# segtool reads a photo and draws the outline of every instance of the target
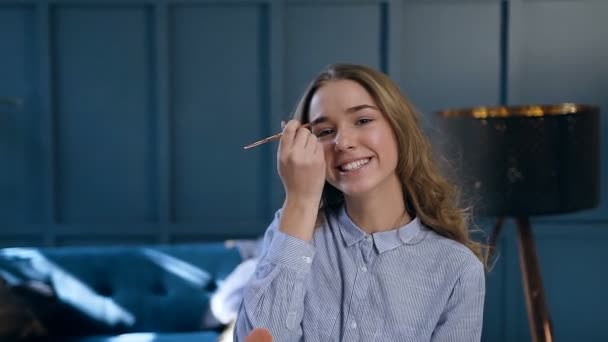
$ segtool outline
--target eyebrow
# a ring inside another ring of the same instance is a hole
[[[380,110],[378,108],[372,105],[366,104],[361,104],[363,105],[359,105],[351,107],[346,110],[347,113],[354,113],[363,109],[367,109],[367,108],[376,110]],[[325,122],[329,119],[328,118],[324,116],[322,116],[322,112],[319,117],[311,122],[311,126]]]

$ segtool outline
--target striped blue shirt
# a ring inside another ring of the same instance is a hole
[[[417,219],[398,229],[369,235],[359,228],[348,216],[343,208],[337,213],[328,217],[325,224],[315,230],[312,242],[306,242],[279,231],[279,211],[267,231],[264,240],[264,251],[254,275],[246,287],[235,330],[236,341],[243,341],[250,329],[263,326],[271,331],[276,342],[291,341],[321,342],[332,341],[364,342],[381,341],[434,341],[465,342],[479,341],[481,336],[485,283],[483,266],[473,253],[462,244],[441,236],[426,227]]]

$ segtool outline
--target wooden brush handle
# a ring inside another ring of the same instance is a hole
[[[259,146],[268,142],[280,139],[281,135],[282,137],[282,132],[276,134],[263,139],[255,142],[246,146],[244,146],[244,149],[249,149],[254,147]],[[311,127],[311,123],[307,123],[303,125],[302,124],[301,128],[307,128]]]

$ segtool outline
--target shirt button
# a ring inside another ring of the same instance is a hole
[[[369,241],[372,239],[372,236],[370,235],[366,235],[365,238],[368,242]]]
[[[303,256],[302,259],[303,259],[305,263],[310,263],[312,262],[312,258],[307,256]]]
[[[357,324],[354,320],[351,324],[351,328],[354,329],[358,328],[357,327]]]
[[[366,266],[362,266],[361,269],[362,272],[367,272],[367,270],[368,270]]]

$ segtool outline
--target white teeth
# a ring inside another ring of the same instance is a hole
[[[365,158],[367,159],[356,160],[358,161],[351,162],[340,167],[341,170],[344,171],[350,171],[358,169],[367,164],[370,160],[370,158]]]

